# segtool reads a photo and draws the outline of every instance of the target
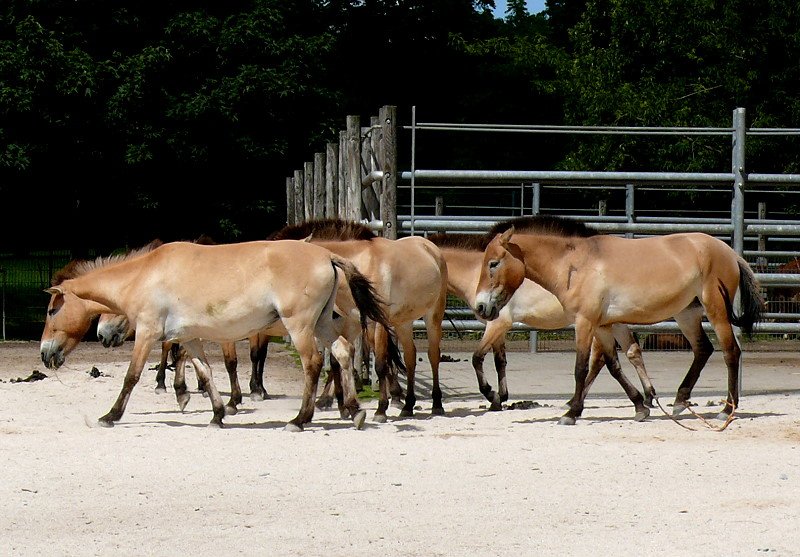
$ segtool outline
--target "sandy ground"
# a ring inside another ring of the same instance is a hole
[[[683,429],[656,408],[647,422],[632,422],[633,406],[606,377],[601,377],[576,427],[556,425],[571,388],[572,354],[508,354],[511,401],[532,400],[541,407],[490,413],[476,389],[468,353],[448,354],[458,361],[441,364],[447,416],[430,417],[428,361],[420,361],[419,410],[414,418],[400,420],[392,407],[388,424],[372,423],[372,401],[365,429],[359,432],[333,411],[319,411],[303,433],[289,433],[282,428],[298,411],[302,376],[286,346],[271,346],[266,382],[272,400],[245,403],[221,430],[206,427],[211,417],[209,401],[195,392],[185,412],[179,412],[172,393],[154,394],[154,371],[146,371],[121,421],[112,429],[91,427],[111,406],[121,386],[131,346],[110,350],[93,343],[82,343],[56,374],[42,367],[34,343],[0,343],[0,555],[181,555],[220,554],[298,556],[431,555],[800,555],[800,360],[796,353],[746,354],[744,392],[737,418],[724,432],[712,431],[690,415],[679,420],[697,431]],[[652,352],[644,354],[663,404],[670,402],[690,355]],[[716,415],[724,381],[720,354],[714,355],[694,394],[699,413]],[[218,351],[210,347],[215,379],[223,394],[230,392]],[[245,344],[240,345],[240,377],[246,392],[250,368]],[[37,369],[49,376],[39,382],[11,382]],[[90,376],[92,366],[102,375]]]

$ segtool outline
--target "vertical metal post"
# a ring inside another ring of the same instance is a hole
[[[599,201],[598,206],[598,215],[601,216],[606,216],[607,214],[607,200],[604,199]]]
[[[732,247],[739,255],[743,255],[744,217],[744,192],[746,185],[745,154],[745,146],[746,130],[745,117],[746,113],[745,108],[738,108],[733,111],[732,163],[732,170],[734,177],[732,207],[731,215],[733,227]]]
[[[410,192],[410,235],[413,236],[415,232],[415,228],[414,224],[415,218],[415,161],[416,139],[416,108],[415,104],[412,108],[411,137],[411,169]]]
[[[435,199],[435,208],[434,212],[435,216],[442,216],[444,213],[444,203],[443,196],[436,196]]]
[[[533,215],[537,215],[540,213],[541,205],[541,183],[533,183],[533,195],[531,213]]]
[[[529,338],[529,353],[538,353],[538,330],[531,330]]]
[[[758,234],[758,251],[762,253],[767,251],[767,236],[764,234]],[[758,220],[762,221],[766,220],[767,209],[766,208],[766,202],[758,202]],[[768,263],[766,256],[760,254],[757,259],[757,265],[765,270]]]
[[[733,227],[732,247],[741,257],[743,254],[744,238],[744,193],[746,182],[745,149],[746,127],[746,113],[745,108],[737,108],[733,112],[732,159],[732,172],[734,176],[731,216]],[[740,395],[742,395],[743,357],[739,357],[738,388]],[[740,327],[733,327],[735,338],[741,348],[742,338]],[[741,313],[741,304],[740,297],[737,291],[734,301],[734,306],[737,313]]]
[[[626,184],[626,216],[628,224],[633,224],[635,221],[635,190],[633,184]],[[631,232],[627,232],[625,235],[626,238],[633,238],[635,233]]]

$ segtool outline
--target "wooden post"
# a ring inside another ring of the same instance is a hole
[[[361,160],[360,137],[360,117],[356,115],[347,115],[346,164],[347,211],[347,219],[357,222],[361,220]]]
[[[339,136],[339,143],[338,186],[338,217],[349,221],[350,210],[348,205],[347,188],[347,172],[346,174],[347,165],[346,161],[347,157],[347,134],[346,130],[341,130]]]
[[[444,213],[444,201],[442,196],[436,196],[435,199],[435,216],[442,216]]]
[[[295,219],[294,182],[292,177],[287,177],[285,182],[286,192],[286,224],[291,225],[296,224]]]
[[[296,224],[303,222],[305,220],[304,189],[304,185],[303,174],[301,170],[294,170],[294,188],[295,216]]]
[[[397,132],[396,117],[396,106],[382,106],[379,112],[379,117],[382,128],[382,145],[381,149],[382,159],[383,182],[380,201],[381,212],[380,217],[383,224],[383,237],[391,239],[397,239],[397,209],[396,205],[397,187],[397,153],[396,136]]]
[[[607,214],[607,200],[600,200],[598,206],[598,212],[599,216],[606,216]]]
[[[320,219],[325,217],[325,152],[314,153],[314,218]]]
[[[372,171],[377,170],[375,147],[376,142],[376,138],[371,127],[367,127],[361,129],[362,145],[362,176],[371,176]],[[379,219],[380,215],[380,204],[378,195],[375,190],[376,186],[374,182],[366,183],[362,181],[361,197],[363,202],[363,210],[362,217],[370,221]],[[377,117],[372,117],[370,123],[377,122]]]
[[[313,161],[306,161],[304,164],[304,210],[305,220],[312,220],[314,217],[314,182]]]
[[[336,143],[327,143],[326,148],[325,185],[326,216],[329,218],[335,218],[339,216],[338,198],[339,182],[339,145]]]

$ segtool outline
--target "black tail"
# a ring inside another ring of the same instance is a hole
[[[729,291],[720,281],[720,290],[724,299],[729,319],[734,326],[740,327],[748,337],[752,337],[754,324],[761,321],[763,317],[765,302],[761,294],[759,285],[754,274],[749,266],[743,259],[738,262],[740,273],[739,287],[741,314],[736,316],[733,308]]]
[[[339,257],[332,257],[332,263],[344,273],[350,289],[351,294],[360,313],[362,330],[367,328],[367,319],[374,321],[385,328],[388,334],[387,358],[389,366],[405,372],[405,367],[402,360],[393,329],[384,311],[384,305],[369,279],[357,270],[351,262]]]

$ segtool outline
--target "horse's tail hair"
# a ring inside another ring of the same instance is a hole
[[[405,373],[405,367],[402,360],[393,329],[384,310],[385,304],[375,290],[370,280],[359,271],[351,261],[332,254],[331,260],[333,265],[342,270],[349,286],[351,294],[360,313],[362,330],[367,328],[367,319],[374,321],[385,328],[388,334],[388,364]]]
[[[752,337],[754,324],[762,320],[765,306],[765,302],[760,290],[760,286],[752,270],[745,260],[740,259],[738,263],[740,273],[739,288],[741,315],[735,314],[729,291],[721,282],[719,287],[724,299],[729,319],[733,325],[740,327],[748,337]]]

